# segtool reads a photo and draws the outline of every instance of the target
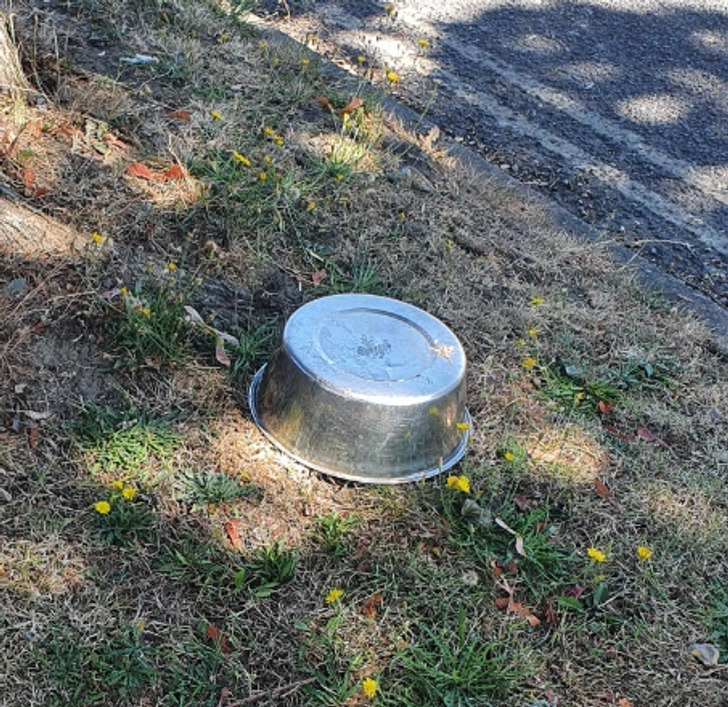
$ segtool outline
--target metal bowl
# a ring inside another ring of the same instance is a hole
[[[465,405],[466,358],[460,342],[444,324],[419,308],[388,298],[357,293],[322,297],[303,306],[290,317],[284,329],[281,348],[270,363],[257,372],[249,391],[250,410],[257,425],[276,446],[303,464],[330,475],[361,482],[394,483],[414,481],[433,476],[453,466],[465,453],[471,420]]]

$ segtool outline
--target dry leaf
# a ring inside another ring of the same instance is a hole
[[[232,520],[225,523],[225,531],[234,549],[239,550],[243,550],[243,544],[239,532],[240,520]]]
[[[519,555],[526,557],[523,538],[500,518],[496,517],[494,520],[497,525],[512,535],[516,538],[516,550]]]
[[[498,579],[502,576],[503,572],[503,570],[498,564],[495,560],[491,560],[491,565],[493,572],[495,578]]]
[[[343,117],[343,115],[351,113],[364,105],[364,101],[359,97],[354,97],[348,104],[339,111],[339,115]]]
[[[206,629],[206,636],[218,645],[222,653],[228,654],[232,652],[226,637],[219,629],[212,625],[208,625]]]
[[[116,137],[113,133],[107,132],[104,136],[104,140],[109,144],[113,146],[118,147],[121,149],[126,149],[128,145]]]
[[[519,511],[527,511],[532,509],[538,504],[535,500],[526,496],[522,494],[516,494],[514,498],[514,504]]]
[[[634,707],[633,703],[632,701],[624,697],[619,699],[617,703],[617,707]]]
[[[154,172],[148,167],[142,163],[134,163],[127,168],[127,175],[148,181],[159,182],[164,180],[163,176]]]
[[[30,167],[24,166],[22,170],[22,179],[25,186],[28,191],[32,192],[34,188],[36,179],[36,174]]]
[[[173,165],[164,173],[163,177],[165,181],[176,179],[184,179],[186,176],[186,172],[185,168],[181,165],[177,163]]]
[[[227,354],[225,350],[224,341],[221,336],[216,337],[215,356],[217,361],[221,364],[226,367],[230,367],[231,361]]]
[[[600,414],[607,414],[612,412],[616,407],[614,403],[609,403],[602,400],[599,400],[597,407]]]
[[[667,444],[663,441],[650,432],[647,428],[643,426],[639,426],[636,431],[637,437],[648,443],[655,443],[663,447],[667,447]]]
[[[621,432],[611,425],[603,425],[603,429],[612,435],[624,441],[631,442],[635,442],[637,439],[635,435],[628,434]]]
[[[594,486],[596,491],[598,495],[607,500],[612,499],[612,494],[608,487],[599,479],[595,478],[594,481]]]
[[[172,111],[169,115],[170,118],[175,119],[182,120],[188,122],[191,120],[191,116],[189,112],[180,108],[179,110]]]
[[[495,603],[498,608],[503,609],[507,609],[511,601],[510,597],[500,597],[495,599]]]
[[[40,441],[40,431],[38,427],[34,426],[29,426],[26,431],[27,435],[28,445],[30,449],[36,449]]]
[[[508,604],[507,610],[518,614],[527,620],[532,627],[538,626],[541,622],[541,620],[531,612],[528,608],[517,602],[512,602]]]
[[[333,113],[334,108],[328,99],[322,96],[316,97],[316,102],[320,105],[325,109]]]
[[[383,596],[377,593],[365,600],[365,601],[362,607],[362,613],[369,618],[373,619],[377,617],[377,609],[382,606]]]
[[[517,553],[523,557],[526,557],[524,546],[524,541],[522,536],[516,534],[516,549]]]
[[[322,269],[317,271],[312,274],[312,281],[314,286],[320,286],[323,282],[328,276],[326,269]]]

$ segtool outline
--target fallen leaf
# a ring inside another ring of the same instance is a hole
[[[624,697],[619,699],[617,703],[617,707],[634,707],[633,703],[632,701]]]
[[[500,518],[496,517],[494,520],[496,524],[500,527],[505,530],[516,538],[516,550],[519,555],[526,557],[523,538]]]
[[[221,364],[226,367],[230,367],[231,361],[227,354],[225,350],[224,341],[221,336],[216,337],[215,356],[217,361]]]
[[[600,414],[607,414],[612,412],[616,407],[614,403],[609,403],[602,400],[599,400],[597,407]]]
[[[586,587],[579,585],[574,585],[568,589],[565,594],[576,599],[578,599],[583,595],[586,590]]]
[[[39,187],[34,190],[30,196],[32,197],[30,198],[37,198],[46,195],[49,191],[47,188],[43,187]]]
[[[514,497],[514,504],[519,511],[527,511],[533,509],[537,505],[537,501],[522,494],[516,494]]]
[[[541,620],[531,612],[528,608],[517,602],[512,602],[508,605],[507,610],[518,614],[527,620],[532,627],[538,626],[541,622]]]
[[[639,426],[636,431],[637,437],[648,443],[654,443],[660,445],[658,446],[667,447],[667,445],[664,441],[660,439],[650,432],[647,428],[643,426]]]
[[[594,486],[596,491],[598,495],[607,500],[611,500],[613,496],[611,492],[607,486],[602,481],[595,477],[594,482]]]
[[[22,170],[22,179],[25,186],[28,191],[32,192],[34,189],[36,179],[36,175],[34,171],[30,167],[24,166]]]
[[[719,656],[719,649],[712,644],[704,643],[697,643],[693,645],[692,656],[698,659],[704,666],[714,666],[718,664]]]
[[[127,168],[127,175],[148,181],[158,182],[164,181],[164,176],[154,172],[148,167],[142,163],[134,163]]]
[[[184,167],[177,163],[173,165],[164,173],[163,178],[166,181],[176,179],[184,179],[186,176],[186,171]]]
[[[364,601],[362,608],[362,613],[369,618],[373,619],[377,617],[377,611],[378,607],[381,607],[383,600],[383,596],[377,592]]]
[[[491,560],[491,566],[495,578],[498,579],[502,576],[503,572],[503,570],[498,564],[495,560]]]
[[[234,549],[239,550],[243,550],[243,543],[239,533],[240,520],[232,520],[225,523],[225,531]]]
[[[500,597],[495,599],[495,603],[498,608],[503,609],[507,609],[511,601],[510,597]]]
[[[341,116],[351,113],[364,105],[364,101],[359,97],[355,97],[345,106],[339,110],[339,115]]]
[[[312,274],[312,281],[314,286],[320,286],[323,282],[328,276],[328,273],[323,269],[317,271]]]
[[[322,96],[316,97],[316,102],[320,105],[325,109],[333,113],[334,108],[328,99]]]
[[[611,425],[603,425],[603,429],[612,435],[624,441],[631,442],[635,442],[638,438],[634,435],[628,434],[621,432]]]
[[[27,429],[27,433],[28,445],[30,449],[36,449],[40,441],[40,432],[38,427],[34,426],[29,426]]]
[[[232,650],[229,645],[226,637],[219,629],[212,625],[208,625],[206,629],[206,636],[218,645],[222,653],[228,654],[232,652]]]
[[[121,149],[127,149],[127,144],[118,138],[111,132],[107,132],[104,136],[104,140],[111,145],[117,147]]]
[[[519,555],[526,557],[524,546],[524,541],[522,536],[518,535],[516,537],[516,550]]]
[[[188,111],[183,109],[172,111],[169,115],[170,118],[184,121],[188,122],[191,120],[191,116]]]

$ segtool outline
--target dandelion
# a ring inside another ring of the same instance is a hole
[[[390,70],[386,73],[386,77],[388,81],[392,84],[396,83],[399,79],[399,75],[394,71]]]
[[[394,13],[395,9],[395,5],[390,3],[386,5],[385,10],[387,14],[391,16]]]
[[[344,590],[337,588],[332,588],[327,594],[325,600],[326,604],[332,604],[337,602],[344,594]]]
[[[280,58],[276,56],[276,57],[273,58],[272,62],[272,66],[275,67],[279,66],[280,62]]]
[[[266,136],[271,137],[275,135],[275,131],[271,128],[270,127],[266,127],[263,131]]]
[[[223,116],[220,112],[216,110],[211,110],[210,114],[214,120],[218,120],[218,121],[222,120]]]
[[[462,475],[458,476],[452,475],[447,478],[446,485],[449,488],[453,488],[464,493],[470,493],[470,482],[467,476]]]
[[[430,42],[425,38],[419,38],[418,41],[418,46],[422,49],[426,49],[430,47]]]
[[[264,182],[266,181],[268,176],[266,172],[261,172],[258,176],[259,181]]]
[[[98,232],[96,231],[92,233],[92,241],[97,245],[101,244],[103,240],[103,236]]]
[[[263,160],[264,164],[269,165],[272,163],[270,156],[266,155],[263,158]]]
[[[648,559],[652,556],[653,552],[651,549],[645,546],[638,546],[636,550],[636,554],[639,560],[644,561]]]
[[[122,297],[122,298],[126,298],[128,295],[128,288],[127,290],[126,286],[122,286],[119,291],[119,292]]]
[[[587,550],[588,557],[598,563],[602,563],[606,562],[607,557],[605,553],[598,549],[594,547],[589,547]]]
[[[538,330],[534,327],[530,327],[527,331],[528,336],[532,339],[536,339],[538,336]]]
[[[122,495],[126,500],[130,501],[134,499],[137,494],[137,490],[132,487],[124,487],[122,490]]]
[[[282,146],[286,143],[283,137],[276,135],[273,137],[273,141],[276,146]]]
[[[219,38],[219,41],[222,43],[229,41],[229,35],[226,33],[222,33]]]
[[[544,304],[545,303],[545,299],[541,297],[537,296],[533,297],[530,301],[530,305],[533,306],[539,306]]]
[[[363,55],[358,55],[357,58],[357,62],[360,66],[366,63],[366,57]]]
[[[463,422],[458,422],[456,425],[457,429],[462,432],[468,431],[470,429],[470,425],[466,422],[462,421]]]
[[[106,501],[101,500],[97,502],[94,506],[95,511],[101,515],[106,515],[110,512],[111,508],[110,504]]]
[[[522,363],[523,367],[529,370],[533,369],[537,364],[537,361],[532,357],[528,357],[524,359]]]
[[[262,50],[263,50],[267,49],[268,45],[268,43],[264,41],[261,41],[259,44],[259,49]]]
[[[315,209],[317,205],[315,201],[309,201],[307,204],[306,211],[310,212],[314,210]]]
[[[116,480],[118,481],[113,482],[112,487],[113,488],[120,491],[124,488],[124,483],[120,480]]]
[[[174,262],[170,262],[167,267],[168,271],[171,273],[173,273],[177,268],[176,264]]]
[[[344,177],[344,175],[340,173],[336,175],[336,180],[339,182],[343,181]]]
[[[309,66],[310,62],[311,61],[307,58],[302,58],[300,64],[301,62],[301,66],[305,68],[305,67]]]
[[[141,314],[146,317],[150,317],[151,315],[151,311],[149,307],[143,307],[141,310]]]
[[[508,462],[512,462],[515,460],[516,456],[514,452],[510,451],[506,451],[503,455],[503,458]]]
[[[516,341],[515,346],[518,348],[522,348],[526,345],[526,341],[524,339],[520,339]]]
[[[376,680],[370,677],[366,677],[362,682],[362,688],[366,696],[370,699],[374,698],[378,690],[378,684]]]
[[[245,156],[237,151],[233,150],[232,155],[235,160],[241,164],[246,167],[250,167],[251,163],[250,159]]]

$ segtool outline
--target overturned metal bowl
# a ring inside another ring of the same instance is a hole
[[[287,320],[280,349],[271,362],[258,371],[249,390],[249,405],[256,424],[275,445],[302,464],[330,475],[361,482],[394,483],[414,481],[433,476],[453,466],[465,453],[471,420],[465,405],[466,358],[460,342],[444,324],[419,308],[389,298],[355,293],[323,297],[301,307]]]

